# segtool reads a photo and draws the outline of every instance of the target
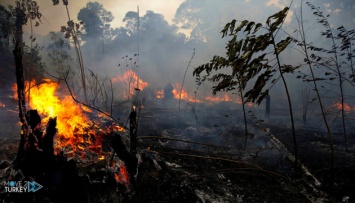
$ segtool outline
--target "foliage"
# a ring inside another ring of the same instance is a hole
[[[273,43],[273,36],[287,14],[288,8],[286,8],[281,11],[270,16],[266,21],[266,28],[260,23],[251,22],[247,20],[242,21],[236,26],[237,20],[233,20],[229,23],[227,23],[222,31],[222,38],[227,37],[233,37],[228,42],[226,48],[226,57],[216,56],[208,63],[197,67],[194,71],[198,84],[207,80],[216,84],[212,89],[214,94],[219,91],[230,91],[235,89],[244,90],[251,80],[256,78],[254,86],[243,95],[247,98],[246,102],[253,101],[259,104],[268,95],[268,89],[264,90],[267,83],[276,73],[275,65],[270,65],[270,58],[275,54],[279,55],[290,44],[291,40],[289,37],[277,43],[275,52],[268,52]],[[297,68],[285,64],[282,68],[283,72],[291,72]],[[227,69],[231,73],[224,73],[220,71]]]
[[[57,66],[58,72],[59,70],[62,74],[66,71],[64,69],[66,65],[67,66],[69,61],[73,59],[71,57],[69,52],[71,48],[68,40],[62,37],[58,34],[54,32],[50,32],[49,34],[50,36],[51,42],[46,48],[47,54],[48,56],[51,60],[51,65]]]
[[[83,25],[81,30],[82,32],[82,36],[84,40],[99,38],[110,39],[113,37],[111,35],[112,29],[110,26],[110,24],[114,18],[111,12],[106,10],[103,6],[103,5],[97,2],[89,2],[86,6],[80,10],[78,14],[78,18],[81,22]]]

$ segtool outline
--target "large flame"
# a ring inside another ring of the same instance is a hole
[[[58,95],[59,84],[48,79],[47,78],[44,82],[38,85],[35,85],[35,80],[30,83],[26,83],[27,85],[31,84],[30,92],[27,91],[26,98],[30,95],[29,103],[30,109],[36,109],[41,116],[43,125],[44,127],[50,118],[57,117],[57,123],[58,135],[55,148],[57,153],[63,148],[67,148],[68,150],[67,156],[73,156],[79,153],[83,159],[86,157],[84,151],[87,149],[93,152],[102,153],[101,149],[103,136],[110,132],[110,130],[123,131],[124,129],[119,126],[110,126],[110,128],[103,130],[97,126],[94,122],[89,119],[87,114],[92,111],[88,108],[75,102],[72,97],[67,95],[63,96]],[[12,87],[16,90],[16,84]]]
[[[126,86],[126,96],[128,96],[133,95],[136,89],[138,84],[138,89],[141,91],[146,88],[149,84],[149,83],[144,81],[140,78],[137,75],[133,70],[127,70],[121,75],[116,76],[112,78],[112,82],[115,83],[119,83],[122,85]]]
[[[59,84],[51,81],[47,79],[46,83],[41,84],[31,89],[30,98],[30,105],[31,109],[36,109],[40,114],[44,116],[43,122],[47,122],[50,117],[57,117],[57,123],[58,133],[59,137],[68,139],[72,138],[74,134],[80,134],[85,133],[86,128],[92,125],[92,123],[85,113],[84,115],[84,109],[81,105],[77,105],[71,96],[65,96],[61,98],[55,95],[59,87]]]

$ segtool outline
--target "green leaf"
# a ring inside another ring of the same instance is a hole
[[[243,20],[241,24],[234,30],[235,34],[239,32],[248,22],[247,20]]]
[[[285,39],[280,41],[276,46],[276,54],[278,55],[289,45],[292,40],[290,37],[288,37]]]
[[[234,18],[231,23],[230,29],[230,33],[231,35],[235,27],[236,20]]]
[[[249,35],[251,31],[251,30],[255,24],[255,22],[249,22],[249,23],[245,29],[244,32],[248,32],[247,36],[248,35]]]
[[[227,35],[228,30],[230,25],[230,23],[227,23],[224,28],[221,32],[222,32],[222,38]]]
[[[254,34],[261,28],[262,24],[261,23],[257,23],[252,34]]]

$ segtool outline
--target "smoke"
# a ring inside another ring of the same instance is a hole
[[[108,27],[103,27],[105,31],[95,38],[81,38],[81,50],[83,54],[84,65],[88,79],[95,76],[105,85],[107,92],[110,92],[109,80],[124,73],[128,68],[136,71],[141,79],[149,84],[152,91],[161,90],[168,84],[182,83],[183,77],[187,68],[187,75],[184,87],[187,92],[192,95],[198,89],[197,96],[203,98],[212,94],[210,82],[198,87],[192,73],[195,67],[208,62],[215,55],[225,56],[225,48],[228,38],[222,39],[220,32],[227,23],[234,19],[240,21],[245,19],[252,21],[264,23],[268,16],[278,11],[283,7],[289,5],[290,1],[283,0],[275,1],[252,0],[242,1],[226,0],[222,1],[208,0],[186,0],[180,1],[178,6],[169,4],[170,12],[158,10],[158,3],[154,2],[153,10],[147,10],[148,6],[141,6],[139,15],[140,19],[139,32],[138,37],[136,5],[120,2],[126,6],[118,9],[111,2],[102,1],[103,8],[111,12],[115,17]],[[75,51],[72,46],[60,49],[72,56],[64,64],[61,69],[59,65],[53,63],[53,59],[48,57],[48,46],[54,43],[46,31],[34,29],[36,33],[44,33],[43,35],[36,34],[37,42],[44,47],[42,54],[46,70],[52,74],[62,73],[69,69],[73,71],[71,84],[77,84],[79,77]],[[352,30],[354,24],[354,6],[352,1],[343,0],[336,3],[323,0],[317,0],[312,3],[324,10],[325,14],[331,14],[329,20],[334,29],[342,24]],[[324,29],[317,21],[311,10],[304,4],[304,21],[307,32],[308,41],[329,49],[329,39],[320,36],[320,32]],[[61,25],[66,25],[67,19],[64,7],[60,6],[43,9],[44,17],[43,23],[39,28],[59,31]],[[298,28],[296,17],[299,17],[300,2],[294,2],[290,10],[290,14],[278,35],[277,40],[283,39],[287,36],[286,32],[298,37],[293,31]],[[291,74],[286,77],[291,90],[291,96],[297,109],[301,108],[301,90],[305,87],[313,88],[310,84],[296,78],[297,74]],[[299,65],[304,63],[304,56],[297,51],[297,45],[292,45],[283,52],[281,58],[282,63],[292,65]],[[285,90],[279,82],[270,89],[271,98],[276,99],[275,106],[279,106],[285,102]],[[85,7],[85,1],[74,2],[68,6],[73,19],[75,19],[80,10]],[[116,100],[122,94],[124,88],[113,82],[114,95]],[[330,89],[338,94],[337,88],[324,83],[324,93]],[[97,20],[97,16],[88,16],[84,19],[79,19],[85,23],[93,20]],[[45,8],[49,1],[45,4],[38,0],[40,8]],[[195,54],[191,62],[191,67],[187,66],[195,48]],[[308,74],[307,68],[300,68],[304,74]],[[57,17],[53,19],[49,11],[54,12]],[[50,21],[51,26],[42,26]],[[139,1],[139,6],[146,3]],[[321,69],[317,74],[324,74]],[[56,33],[58,37],[63,33]],[[348,86],[347,90],[354,87]]]

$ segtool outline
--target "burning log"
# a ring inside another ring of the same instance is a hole
[[[122,140],[121,135],[117,133],[115,133],[112,135],[112,139],[111,141],[112,147],[114,150],[114,154],[112,155],[111,162],[112,162],[115,155],[116,154],[119,159],[120,159],[126,164],[130,182],[132,183],[130,184],[134,187],[135,182],[135,178],[134,177],[137,171],[138,161],[138,160],[134,154],[129,153],[125,146],[125,145]]]
[[[22,158],[17,160],[19,168],[23,171],[25,176],[30,177],[34,177],[39,176],[47,168],[43,163],[53,163],[54,158],[54,154],[53,139],[57,131],[56,126],[56,118],[50,118],[48,122],[46,133],[43,137],[43,133],[41,130],[41,119],[37,111],[38,110],[31,110],[26,113],[26,119],[28,122],[30,129],[27,139],[21,140],[19,150],[23,154],[17,156]]]

